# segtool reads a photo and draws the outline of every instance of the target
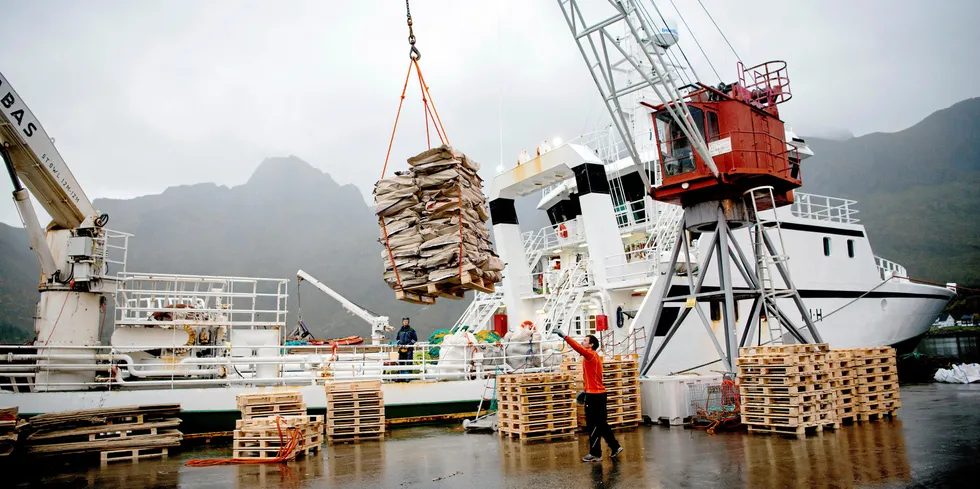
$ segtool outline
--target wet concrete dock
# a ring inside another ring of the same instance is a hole
[[[456,427],[419,427],[394,430],[383,443],[325,446],[322,454],[280,465],[189,468],[182,465],[189,458],[230,457],[230,448],[200,448],[186,451],[165,461],[144,461],[134,465],[113,465],[106,468],[57,464],[6,471],[4,487],[49,487],[147,488],[166,487],[209,488],[261,488],[369,487],[390,488],[458,487],[603,487],[642,488],[719,487],[733,488],[888,487],[975,487],[976,466],[980,461],[980,385],[921,384],[901,387],[903,406],[896,420],[853,425],[802,440],[737,433],[709,435],[702,431],[679,428],[645,427],[616,434],[626,449],[621,460],[590,464],[580,462],[588,444],[583,436],[573,441],[525,445],[489,434],[468,434]]]

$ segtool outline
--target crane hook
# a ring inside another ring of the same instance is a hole
[[[413,22],[410,10],[409,0],[406,0],[407,23],[409,30],[409,35],[408,39],[410,46],[410,58],[417,61],[421,58],[421,54],[415,45],[416,43],[416,38],[413,31]]]

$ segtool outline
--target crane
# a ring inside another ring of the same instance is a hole
[[[669,294],[671,277],[664,276],[649,289],[650,305],[634,322],[647,330],[649,339],[660,320],[666,302],[683,302],[684,306],[655,350],[647,343],[641,362],[641,374],[646,374],[692,309],[700,318],[727,372],[734,372],[739,347],[762,336],[762,318],[768,318],[771,342],[781,342],[784,329],[797,343],[821,342],[821,337],[791,279],[775,208],[792,203],[794,190],[800,186],[799,154],[793,156],[776,106],[792,98],[785,62],[772,61],[748,68],[738,61],[737,82],[711,87],[700,81],[677,42],[677,31],[666,21],[654,0],[594,0],[556,0],[615,127],[634,164],[640,168],[655,157],[658,177],[647,182],[651,199],[683,206],[682,230],[711,233],[709,249],[699,260],[697,282],[688,274],[688,294]],[[739,336],[732,276],[738,276],[752,293],[739,295],[752,299],[751,312]],[[721,303],[723,314],[723,345],[719,341],[697,302]],[[693,269],[687,249],[686,233],[678,232],[667,271],[684,259],[688,270]],[[709,267],[718,274],[720,292],[702,291],[702,285]],[[730,231],[748,226],[751,248],[746,254]],[[641,151],[634,134],[649,129],[654,146],[650,151]],[[802,327],[795,324],[785,306],[789,301],[802,316]],[[758,212],[773,210],[771,219]],[[769,236],[772,229],[778,240]]]
[[[381,344],[385,338],[384,333],[392,330],[387,316],[379,316],[361,307],[347,299],[303,270],[297,270],[298,287],[305,280],[321,291],[338,301],[344,309],[371,325],[372,335],[372,344],[377,345]],[[303,326],[304,332],[307,332],[305,326]]]
[[[117,287],[116,270],[110,275],[110,264],[125,266],[124,252],[122,261],[110,259],[110,250],[124,250],[125,246],[116,246],[112,240],[121,238],[124,244],[128,235],[107,230],[108,215],[98,211],[86,195],[40,123],[5,77],[0,73],[0,153],[14,188],[13,198],[33,250],[40,265],[39,300],[35,321],[36,343],[42,355],[51,346],[99,344],[100,314],[105,314],[106,294],[114,293]],[[92,380],[94,372],[66,371],[38,373],[39,381],[67,384]],[[32,194],[52,219],[50,225],[42,227],[31,203]],[[93,350],[68,351],[62,348],[59,352],[79,354],[79,363],[93,363],[81,357],[94,354]]]

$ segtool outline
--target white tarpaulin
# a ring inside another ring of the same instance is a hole
[[[980,381],[980,364],[975,363],[971,364],[966,364],[954,365],[949,369],[938,369],[934,377],[936,381],[947,383],[960,383],[965,384]]]

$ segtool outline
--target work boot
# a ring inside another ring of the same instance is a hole
[[[583,463],[584,462],[597,462],[601,461],[601,457],[598,457],[591,454],[588,454],[582,458]]]
[[[618,448],[613,451],[610,455],[610,459],[614,459],[623,452],[624,448],[620,445]]]

